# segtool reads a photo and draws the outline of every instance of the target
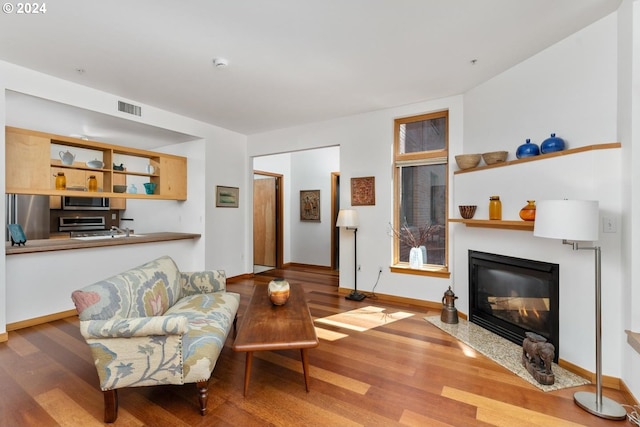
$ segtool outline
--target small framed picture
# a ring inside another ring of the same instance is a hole
[[[239,188],[235,187],[216,186],[216,207],[225,207],[238,208],[239,200]]]
[[[300,190],[300,221],[320,222],[320,190]]]
[[[351,178],[351,206],[358,206],[375,205],[375,177],[369,177]]]

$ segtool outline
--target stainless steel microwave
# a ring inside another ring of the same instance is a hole
[[[109,198],[101,197],[86,197],[66,196],[62,196],[62,206],[63,210],[109,210]]]

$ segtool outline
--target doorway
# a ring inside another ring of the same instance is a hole
[[[282,185],[283,175],[259,171],[254,171],[253,196],[253,254],[254,274],[277,268],[283,268],[283,247],[282,214],[283,210],[282,203]]]

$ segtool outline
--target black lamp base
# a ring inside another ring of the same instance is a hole
[[[366,295],[355,290],[351,291],[348,295],[345,296],[346,299],[356,301],[361,301],[366,298]]]

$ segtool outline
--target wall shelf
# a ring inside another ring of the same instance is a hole
[[[491,165],[485,165],[468,169],[454,171],[454,174],[460,174],[495,168],[508,166],[521,163],[536,161],[584,152],[595,150],[612,149],[621,147],[621,142],[614,142],[612,143],[607,143],[585,146],[546,154],[503,162]]]
[[[467,219],[452,218],[448,220],[451,223],[464,223],[467,227],[490,228],[529,231],[533,231],[534,225],[534,221],[510,220],[489,220]]]

